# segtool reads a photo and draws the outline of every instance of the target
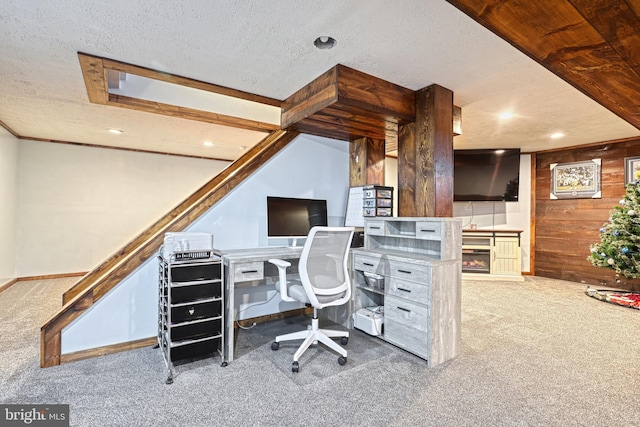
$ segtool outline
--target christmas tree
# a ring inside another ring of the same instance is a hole
[[[613,209],[608,223],[604,224],[600,231],[601,243],[591,245],[591,253],[588,259],[595,266],[614,270],[617,274],[629,279],[640,278],[640,171],[636,171],[634,175],[634,181],[626,185],[626,195]]]

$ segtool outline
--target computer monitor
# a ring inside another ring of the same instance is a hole
[[[319,199],[289,198],[283,197],[267,196],[267,238],[283,238],[292,239],[294,247],[297,239],[306,238],[310,229],[314,226],[328,226],[327,205],[327,201]]]

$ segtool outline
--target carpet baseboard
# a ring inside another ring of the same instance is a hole
[[[0,284],[0,293],[4,291],[10,287],[14,284],[18,282],[19,279],[15,278],[13,279],[11,279],[6,282],[2,284]]]
[[[83,350],[71,353],[63,354],[60,357],[60,363],[68,363],[95,357],[103,356],[109,354],[121,352],[154,345],[157,343],[157,337],[151,337],[133,341]]]
[[[69,273],[55,274],[32,276],[27,276],[10,279],[6,282],[0,285],[0,293],[4,291],[13,285],[18,282],[40,280],[59,279],[73,277],[81,277],[87,274],[86,272],[77,272],[73,273]]]

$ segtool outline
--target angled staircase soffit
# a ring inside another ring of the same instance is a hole
[[[287,131],[279,130],[274,132],[239,158],[170,212],[81,279],[63,295],[63,307],[41,327],[41,368],[60,364],[61,342],[61,333],[63,329],[112,289],[144,262],[154,255],[160,247],[165,232],[183,230],[204,213],[300,134],[295,131]]]

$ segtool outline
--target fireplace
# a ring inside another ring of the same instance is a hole
[[[489,274],[491,270],[490,266],[491,258],[490,249],[463,249],[462,254],[462,272],[473,273],[482,273]]]

